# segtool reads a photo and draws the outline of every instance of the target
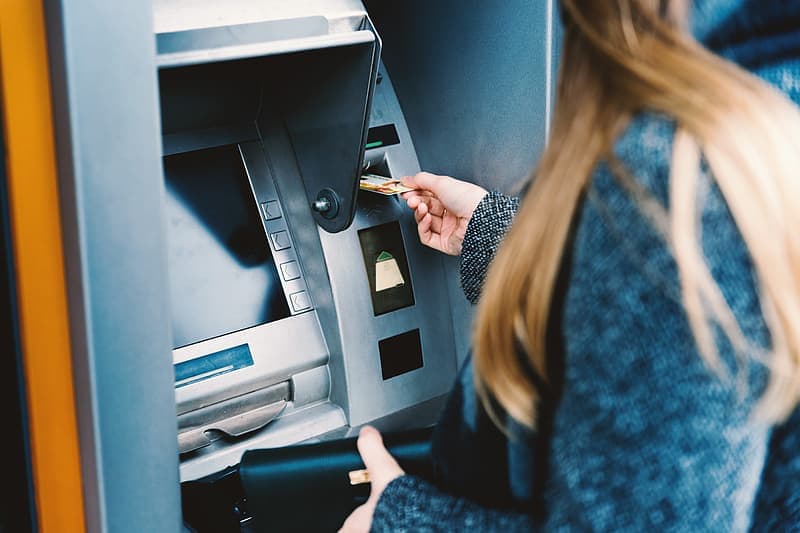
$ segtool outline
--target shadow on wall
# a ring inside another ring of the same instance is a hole
[[[365,4],[383,40],[383,58],[404,112],[423,169],[473,181],[485,187],[510,192],[519,181],[529,175],[545,144],[552,66],[548,58],[550,51],[552,0],[511,0],[489,3],[478,0],[461,0],[386,2],[378,0],[367,0]]]

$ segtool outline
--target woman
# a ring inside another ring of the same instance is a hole
[[[521,207],[516,200],[446,177],[422,173],[405,181],[419,190],[407,195],[423,242],[450,254],[462,254],[462,281],[468,298],[479,299],[472,359],[460,377],[434,438],[435,485],[405,474],[382,446],[378,432],[367,427],[358,444],[372,480],[372,497],[345,522],[344,530],[429,531],[433,530],[764,531],[800,530],[800,209],[800,113],[794,103],[800,100],[800,2],[769,0],[561,0],[565,32],[558,98],[551,138]]]

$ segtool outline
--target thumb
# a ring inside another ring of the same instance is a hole
[[[397,477],[404,474],[402,469],[397,462],[385,448],[381,435],[376,429],[368,426],[361,429],[357,443],[358,450],[366,467],[369,472],[373,487],[379,487],[379,491],[392,480]]]

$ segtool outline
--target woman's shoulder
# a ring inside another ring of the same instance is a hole
[[[633,177],[659,200],[664,206],[668,206],[668,180],[673,141],[676,129],[675,119],[664,114],[652,111],[644,111],[635,116],[629,125],[615,143],[613,152],[615,157],[630,171],[636,170]],[[796,105],[800,105],[800,56],[796,57],[782,57],[769,61],[762,61],[752,67],[750,72],[782,93]],[[600,166],[599,175],[605,170]]]
[[[582,224],[576,244],[583,249],[591,246],[591,241],[601,240],[606,250],[616,249],[633,259],[628,264],[638,266],[635,270],[647,279],[657,278],[661,282],[653,284],[653,289],[670,292],[670,299],[680,301],[677,268],[669,242],[671,158],[676,125],[670,117],[655,113],[642,113],[634,119],[615,145],[614,156],[620,164],[600,163],[591,181],[583,216],[588,224]],[[698,234],[706,264],[735,315],[742,321],[747,336],[762,345],[768,341],[759,307],[758,285],[750,254],[724,196],[705,161],[701,160],[698,169],[699,176],[697,197],[700,228]],[[629,280],[637,273],[627,270],[618,274]],[[586,268],[595,268],[590,261]]]
[[[613,151],[613,157],[636,183],[649,193],[665,208],[669,208],[669,181],[672,153],[673,141],[677,127],[676,121],[671,117],[654,111],[644,111],[635,116],[616,142]],[[782,58],[769,62],[762,62],[750,71],[755,75],[782,93],[797,105],[800,105],[800,57],[795,58]],[[619,183],[608,181],[612,174],[608,160],[604,161],[598,167],[593,180],[594,187],[604,190],[611,186],[616,187]],[[707,169],[703,168],[704,174],[708,177]]]

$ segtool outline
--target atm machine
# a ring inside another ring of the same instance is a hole
[[[422,410],[417,423],[430,425],[455,376],[457,361],[445,271],[439,255],[419,245],[413,215],[398,197],[358,191],[361,170],[396,177],[418,172],[419,162],[389,77],[380,62],[380,40],[359,3],[324,1],[298,11],[324,14],[209,28],[165,32],[157,35],[171,312],[173,325],[175,384],[182,480],[197,478],[236,464],[243,450],[254,447],[281,446],[356,427],[408,409]]]
[[[55,117],[60,192],[84,509],[88,531],[173,531],[182,511],[184,526],[213,531],[216,510],[243,530],[253,526],[236,472],[246,452],[349,442],[366,423],[390,435],[434,426],[469,346],[471,307],[460,292],[457,260],[420,245],[412,213],[399,198],[358,190],[363,172],[398,178],[424,169],[461,178],[506,191],[529,171],[546,139],[553,80],[553,0],[511,0],[490,5],[479,0],[406,1],[358,0],[162,0],[116,3],[77,0],[54,2],[46,10]]]
[[[369,423],[388,433],[434,425],[465,354],[463,339],[469,336],[470,311],[457,285],[457,264],[420,244],[413,215],[400,198],[358,190],[363,172],[395,178],[420,171],[416,149],[391,77],[381,58],[382,40],[362,2],[356,0],[250,2],[250,10],[213,7],[210,3],[156,4],[156,43],[162,137],[168,265],[180,468],[185,513],[209,521],[209,497],[237,511],[242,522],[251,518],[234,490],[237,465],[246,451],[354,437],[361,425]]]
[[[412,212],[399,197],[358,190],[362,172],[397,178],[420,171],[413,142],[388,73],[380,60],[381,41],[360,1],[274,2],[267,18],[221,26],[184,29],[185,19],[172,12],[173,27],[164,22],[156,36],[164,172],[166,232],[181,481],[186,484],[234,470],[246,450],[349,437],[367,422],[387,431],[433,426],[455,377],[458,361],[454,334],[468,335],[468,324],[455,323],[442,256],[420,245]]]

